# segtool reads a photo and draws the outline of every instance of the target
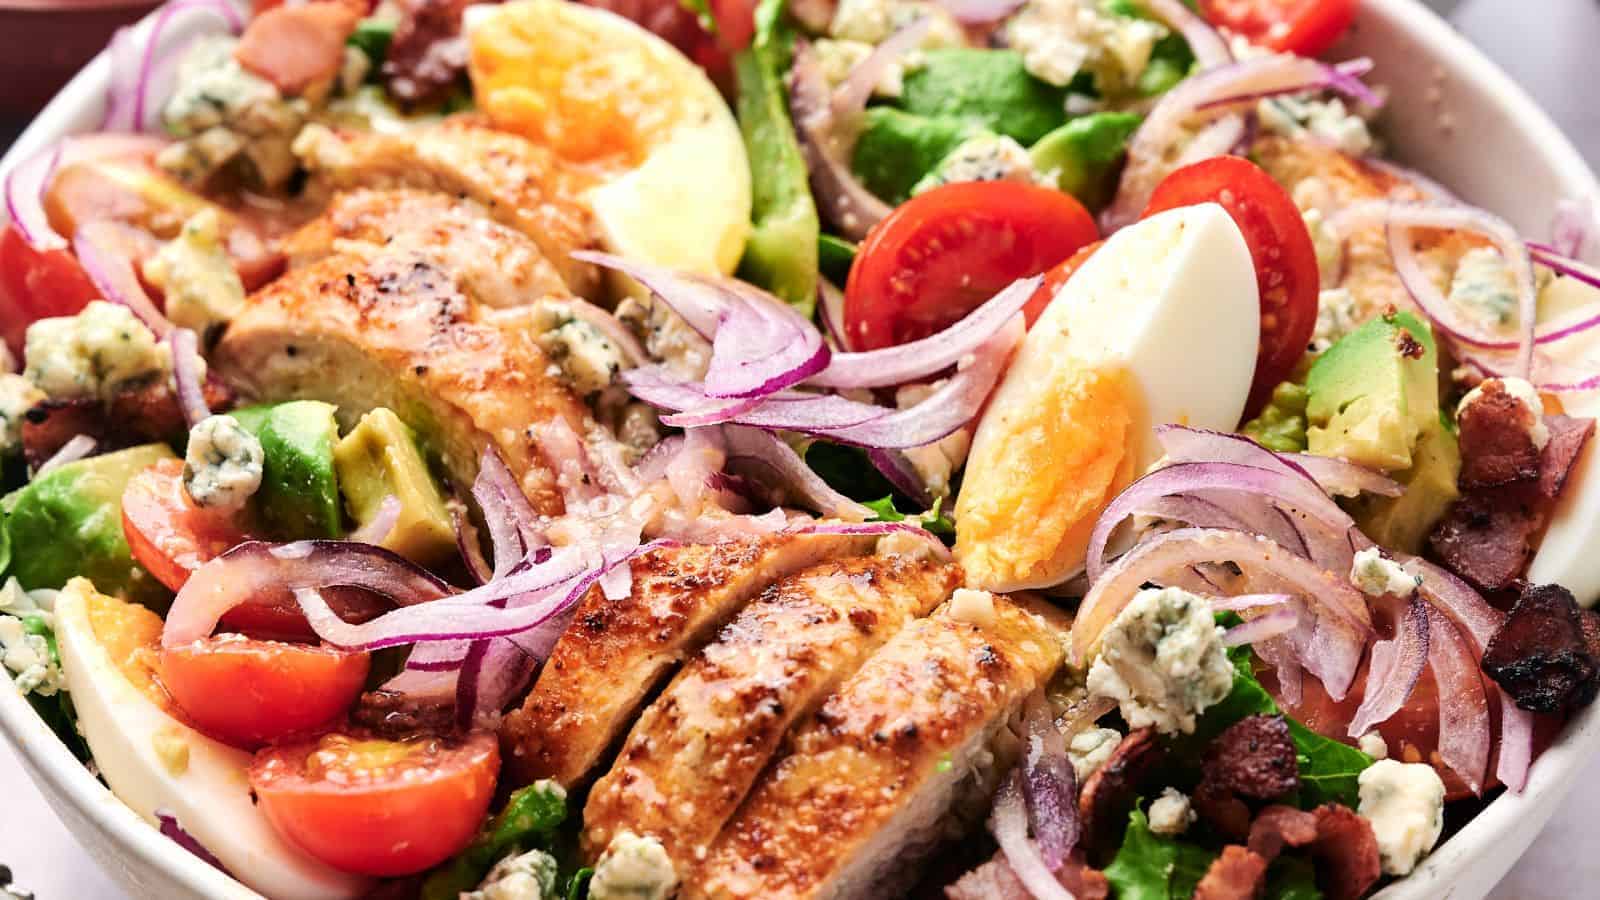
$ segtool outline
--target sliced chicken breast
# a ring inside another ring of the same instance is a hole
[[[491,310],[469,299],[452,273],[416,253],[396,252],[368,257],[340,253],[291,272],[250,297],[245,310],[229,326],[211,359],[216,371],[242,395],[253,400],[321,399],[338,405],[344,426],[378,405],[392,409],[415,430],[427,450],[439,457],[456,484],[471,484],[484,449],[496,447],[539,512],[554,515],[564,510],[554,473],[536,443],[532,426],[562,418],[580,435],[587,431],[588,410],[561,380],[538,345],[529,309]]]
[[[287,238],[282,246],[292,268],[308,265],[337,252],[363,256],[396,251],[414,252],[457,275],[468,295],[489,306],[498,308],[525,305],[547,296],[564,297],[571,295],[559,272],[530,237],[491,219],[488,210],[473,201],[415,189],[361,190],[338,193],[322,215]]]
[[[871,547],[873,538],[815,533],[799,533],[657,549],[632,561],[633,588],[627,597],[613,601],[594,590],[582,602],[571,625],[553,649],[522,708],[507,715],[501,730],[505,758],[516,779],[523,782],[550,777],[570,790],[582,783],[621,735],[649,695],[674,667],[700,649],[729,618],[770,584],[825,559],[863,553]]]
[[[703,866],[685,883],[679,898],[875,898],[893,895],[914,879],[913,870],[945,835],[952,806],[985,763],[989,743],[1021,705],[1060,665],[1067,619],[1047,604],[995,597],[992,614],[974,614],[965,602],[958,618],[950,605],[900,631],[789,737],[788,752],[764,776],[716,840]]]
[[[332,192],[357,188],[416,188],[471,200],[488,210],[494,219],[534,240],[573,293],[592,297],[600,282],[596,268],[572,259],[571,252],[596,244],[592,215],[578,199],[589,179],[548,150],[521,137],[492,129],[470,116],[452,118],[436,126],[397,134],[335,132],[325,128],[307,128],[296,141],[295,149],[313,176],[312,189]]]
[[[880,645],[949,596],[962,580],[957,565],[933,560],[896,556],[833,561],[809,568],[766,589],[721,630],[718,638],[686,665],[636,723],[611,770],[595,784],[584,812],[583,851],[589,860],[597,858],[620,830],[657,837],[685,875],[738,806],[793,722],[809,713]]]

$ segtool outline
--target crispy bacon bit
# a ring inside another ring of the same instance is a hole
[[[1251,900],[1261,894],[1269,861],[1247,848],[1229,844],[1213,862],[1197,885],[1193,896],[1194,900]]]
[[[1530,429],[1537,424],[1538,415],[1508,391],[1500,380],[1489,380],[1479,387],[1478,392],[1462,410],[1458,420],[1458,433],[1462,464],[1458,481],[1463,491],[1499,486],[1536,479],[1540,473],[1541,452],[1530,437]]]
[[[1370,823],[1353,810],[1337,803],[1328,803],[1314,810],[1318,833],[1316,841],[1311,845],[1311,852],[1317,864],[1318,884],[1328,900],[1357,900],[1377,881],[1381,873],[1378,845]]]
[[[1274,859],[1287,847],[1296,848],[1305,846],[1315,841],[1318,835],[1318,821],[1315,814],[1285,805],[1273,805],[1260,810],[1250,828],[1248,842],[1249,849],[1270,861]]]
[[[1161,761],[1163,752],[1152,729],[1144,728],[1130,733],[1123,738],[1108,761],[1088,777],[1081,791],[1079,799],[1080,813],[1083,823],[1082,842],[1091,859],[1099,861],[1101,853],[1109,851],[1121,837],[1126,822],[1146,777]]]
[[[1425,354],[1425,349],[1407,329],[1400,328],[1396,340],[1397,349],[1402,357],[1410,359],[1421,359]]]
[[[1545,415],[1544,420],[1550,436],[1542,453],[1540,479],[1540,493],[1544,498],[1553,499],[1559,496],[1581,451],[1595,430],[1595,420],[1558,415]]]
[[[958,880],[944,889],[947,900],[1032,900],[1032,896],[1008,864],[1003,853],[996,853],[994,857],[965,874]],[[1087,865],[1079,853],[1068,858],[1056,875],[1058,881],[1078,900],[1104,900],[1110,895],[1109,884],[1101,872]]]
[[[1208,779],[1202,779],[1191,796],[1191,802],[1195,813],[1221,835],[1231,841],[1244,841],[1249,833],[1251,818],[1251,809],[1236,793]]]
[[[82,434],[95,438],[99,452],[153,442],[174,440],[185,432],[185,421],[170,383],[154,381],[120,390],[106,406],[95,399],[46,400],[24,414],[20,430],[25,457],[30,465],[37,466],[50,458],[73,437]],[[219,381],[207,380],[203,388],[208,407],[218,411],[230,407],[234,401],[233,393]]]
[[[468,59],[468,47],[465,37],[460,34],[462,12],[468,4],[467,0],[404,0],[400,5],[402,16],[397,26],[382,68],[382,74],[391,95],[406,103],[421,103],[443,99],[465,70]]]
[[[387,740],[402,740],[422,734],[442,734],[454,730],[456,721],[452,705],[446,702],[428,702],[394,691],[380,689],[362,694],[351,713],[351,723]]]
[[[1504,589],[1519,578],[1531,559],[1534,537],[1540,529],[1542,520],[1525,494],[1514,487],[1469,494],[1458,500],[1430,536],[1430,546],[1445,565],[1481,591],[1489,592]]]
[[[1218,788],[1254,799],[1270,799],[1293,790],[1299,786],[1298,767],[1295,748],[1286,722],[1282,716],[1255,715],[1244,718],[1218,735],[1209,746],[1203,765],[1203,780]]]
[[[311,2],[300,5],[275,6],[253,19],[242,35],[233,55],[240,66],[271,83],[286,97],[298,97],[314,86],[330,83],[343,66],[345,45],[361,15],[345,3],[333,2]]]
[[[1571,592],[1557,585],[1525,586],[1514,608],[1489,643],[1482,660],[1482,669],[1514,699],[1518,707],[1533,712],[1551,713],[1579,708],[1593,702],[1600,685],[1600,663],[1586,642],[1579,609]]]

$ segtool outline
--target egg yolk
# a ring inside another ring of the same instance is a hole
[[[105,650],[118,671],[135,687],[164,710],[171,712],[173,704],[155,674],[157,653],[164,624],[159,615],[139,605],[99,593],[91,588],[86,591],[86,613],[95,639]]]

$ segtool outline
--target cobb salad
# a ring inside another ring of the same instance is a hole
[[[1496,795],[1525,790],[1541,752],[1600,687],[1600,570],[1585,557],[1600,528],[1593,417],[1600,408],[1600,272],[1583,262],[1594,210],[1568,203],[1545,235],[1525,235],[1384,153],[1384,71],[1337,51],[1357,0],[602,0],[322,0],[293,4],[174,0],[112,42],[104,122],[10,168],[0,249],[1,660],[13,686],[117,797],[184,848],[268,898],[557,898],[1362,898],[1403,877]]]

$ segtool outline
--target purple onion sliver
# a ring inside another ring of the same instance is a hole
[[[66,249],[68,242],[51,225],[43,206],[43,195],[60,162],[65,141],[19,162],[6,176],[4,188],[6,206],[9,217],[30,247],[42,253]]]
[[[200,357],[198,336],[188,328],[174,327],[167,335],[172,361],[174,382],[179,403],[187,425],[191,429],[212,414],[205,400],[199,369]]]
[[[922,510],[930,509],[933,502],[921,477],[904,453],[898,450],[871,448],[866,451],[869,460],[894,488],[909,499]]]
[[[836,123],[847,122],[864,110],[876,86],[901,57],[917,47],[929,31],[934,21],[932,15],[924,15],[899,28],[875,47],[869,55],[850,69],[843,83],[835,89],[829,104],[831,120]]]
[[[1057,728],[1047,700],[1038,694],[1029,698],[1024,722],[1023,781],[1024,798],[1032,831],[1046,866],[1052,872],[1059,870],[1079,839],[1078,790],[1074,768],[1068,756],[1064,738]]]
[[[1294,598],[1288,594],[1244,594],[1235,596],[1214,598],[1210,602],[1212,609],[1220,611],[1236,611],[1282,605],[1292,603]]]
[[[86,458],[94,452],[98,444],[97,439],[85,434],[78,434],[68,440],[49,458],[34,471],[33,476],[35,480],[41,476],[61,466]]]
[[[87,222],[72,238],[72,248],[89,279],[105,300],[128,307],[158,338],[165,337],[172,328],[171,324],[145,293],[134,267],[134,261],[118,247],[127,242],[119,233],[127,227],[113,222]]]
[[[1028,834],[1028,813],[1024,797],[1023,774],[1019,769],[1013,769],[1012,773],[1001,782],[989,823],[990,829],[1013,872],[1035,900],[1074,900],[1073,895],[1060,884],[1042,854],[1038,845]]]
[[[1393,638],[1375,643],[1369,652],[1370,662],[1364,697],[1351,721],[1347,734],[1353,738],[1359,738],[1397,713],[1411,695],[1427,663],[1429,652],[1429,619],[1426,602],[1414,594],[1408,601],[1404,614],[1396,625],[1396,633]]]
[[[1294,607],[1285,605],[1249,619],[1239,625],[1227,629],[1222,640],[1223,645],[1229,647],[1251,644],[1287,633],[1299,624],[1299,613]]]
[[[160,833],[167,837],[204,862],[232,878],[231,874],[218,858],[182,827],[173,813],[165,809],[156,809],[155,813]]]
[[[964,25],[980,25],[999,21],[1009,16],[1024,4],[1026,0],[938,0],[938,4]]]

